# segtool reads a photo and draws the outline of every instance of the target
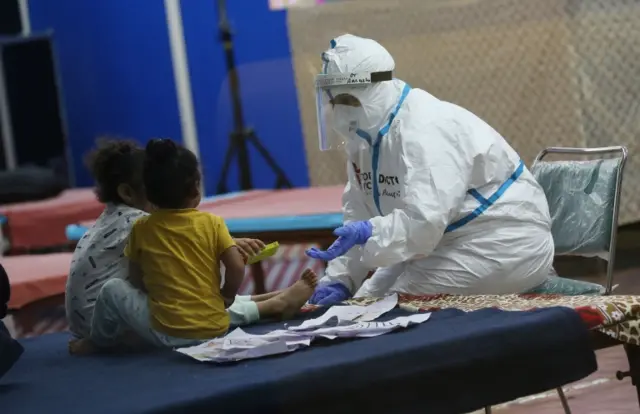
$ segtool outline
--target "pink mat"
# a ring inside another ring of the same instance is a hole
[[[78,222],[97,218],[104,207],[97,199],[92,189],[84,188],[66,190],[57,197],[45,200],[7,205],[0,207],[0,214],[7,218],[7,223],[3,231],[9,239],[12,249],[31,249],[65,245],[67,241],[65,231],[67,225]]]
[[[329,187],[317,187],[286,190],[253,190],[232,198],[218,200],[203,203],[199,206],[200,210],[209,212],[227,219],[234,218],[261,218],[315,215],[341,213],[343,186],[333,186]],[[95,220],[81,222],[81,226],[88,227],[92,226]]]
[[[300,216],[341,213],[341,199],[344,186],[335,186],[331,187],[319,187],[284,190],[274,190],[251,197],[229,200],[229,203],[201,207],[202,211],[207,211],[227,219],[234,218],[260,218],[290,216]]]
[[[0,258],[0,261],[8,274],[11,288],[11,299],[8,305],[11,310],[19,309],[28,304],[47,298],[59,295],[64,293],[72,257],[72,253],[55,253],[53,254],[25,255],[4,257]]]

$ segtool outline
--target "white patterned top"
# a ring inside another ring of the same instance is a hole
[[[123,252],[133,224],[139,218],[148,213],[123,205],[108,204],[96,222],[84,235],[78,243],[72,259],[69,277],[67,281],[65,307],[70,330],[76,335],[82,337],[88,337],[96,298],[101,288],[105,282],[113,278],[128,279],[128,261]]]

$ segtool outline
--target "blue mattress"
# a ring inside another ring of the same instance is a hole
[[[254,233],[284,231],[317,230],[325,229],[330,230],[334,229],[342,225],[344,216],[340,213],[327,214],[300,216],[289,216],[235,219],[229,219],[225,221],[231,233]],[[75,224],[66,227],[66,236],[69,241],[79,241],[87,230],[87,227]]]
[[[14,414],[39,413],[91,414],[194,413],[343,413],[363,412],[424,413],[453,413],[466,412],[556,387],[585,377],[597,368],[587,329],[575,312],[566,308],[551,308],[526,312],[507,312],[494,309],[486,309],[466,314],[455,309],[435,312],[427,323],[405,330],[371,339],[320,342],[307,349],[286,355],[225,365],[203,364],[171,351],[144,355],[72,357],[67,354],[67,334],[57,334],[23,341],[25,352],[22,358],[0,382],[0,406],[3,412]],[[248,331],[259,332],[276,328],[280,323],[252,326]],[[396,309],[388,317],[403,315],[404,311]]]

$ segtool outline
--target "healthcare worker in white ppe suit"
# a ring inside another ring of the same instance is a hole
[[[334,231],[337,239],[325,252],[314,248],[307,251],[309,257],[329,261],[326,273],[309,302],[326,305],[344,300],[354,295],[379,297],[392,292],[412,294],[505,294],[526,292],[544,283],[552,268],[554,249],[548,205],[543,191],[516,152],[493,128],[472,113],[454,104],[443,101],[394,77],[395,61],[385,48],[375,41],[347,34],[333,39],[330,48],[322,55],[323,71],[316,79],[318,121],[321,150],[343,147],[348,155],[348,179],[343,196],[344,225]],[[364,282],[369,272],[375,269],[375,274]]]

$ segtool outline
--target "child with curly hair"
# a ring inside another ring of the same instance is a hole
[[[316,275],[310,270],[306,270],[295,284],[283,291],[256,297],[236,296],[244,276],[245,261],[222,218],[196,209],[201,199],[199,163],[193,153],[168,139],[155,139],[147,144],[143,173],[143,180],[147,198],[157,208],[149,215],[138,219],[133,226],[124,254],[129,258],[129,280],[113,279],[104,284],[96,300],[89,340],[76,341],[70,350],[74,353],[87,353],[99,348],[112,348],[127,331],[133,331],[149,345],[162,348],[171,348],[189,346],[226,334],[230,325],[245,325],[263,318],[292,316],[307,302],[316,285]],[[225,266],[224,284],[220,269],[220,262]]]
[[[75,336],[81,338],[88,338],[96,299],[104,283],[114,278],[128,279],[128,260],[124,255],[124,249],[133,223],[151,209],[145,195],[142,174],[145,156],[144,150],[135,141],[123,140],[99,139],[96,148],[88,154],[85,161],[95,181],[95,190],[98,200],[105,204],[105,209],[95,223],[84,235],[77,245],[72,260],[66,287],[66,313],[70,329]]]

